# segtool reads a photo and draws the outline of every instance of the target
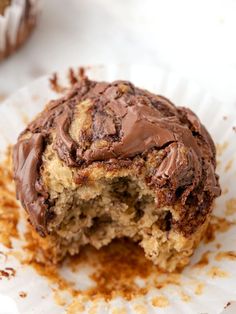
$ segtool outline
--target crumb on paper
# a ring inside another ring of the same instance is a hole
[[[219,232],[223,233],[228,231],[234,224],[235,226],[235,222],[227,220],[226,218],[213,215],[211,218],[209,225],[206,231],[206,233],[204,237],[204,242],[207,243],[214,241],[216,236],[216,233]]]
[[[181,300],[184,302],[190,302],[191,301],[191,297],[189,295],[182,291],[180,294]]]
[[[21,298],[26,298],[27,297],[27,293],[23,291],[21,291],[20,290],[19,295]]]
[[[34,267],[38,273],[46,277],[51,283],[56,284],[59,288],[68,292],[73,296],[73,302],[67,308],[67,313],[72,313],[73,308],[82,306],[85,302],[78,301],[78,298],[85,298],[90,301],[95,302],[99,300],[108,301],[118,296],[128,300],[141,296],[146,295],[149,290],[155,286],[155,281],[150,283],[148,280],[145,287],[140,288],[134,283],[137,276],[145,279],[152,275],[153,280],[159,277],[163,277],[160,283],[160,288],[170,284],[179,284],[181,274],[165,274],[159,271],[158,268],[145,258],[144,254],[141,248],[131,241],[125,243],[121,240],[112,242],[111,244],[98,251],[90,247],[82,250],[80,255],[67,259],[66,264],[70,269],[72,265],[74,270],[79,269],[81,265],[87,264],[95,267],[92,277],[96,286],[82,291],[76,290],[74,285],[60,275],[57,267],[52,265],[47,267],[32,260],[29,260],[28,264]],[[34,252],[36,243],[27,248]],[[131,260],[127,259],[127,256],[131,256]],[[32,258],[35,255],[32,253]]]
[[[227,120],[229,118],[227,116],[223,116],[223,120]]]
[[[94,281],[94,286],[82,291],[75,289],[74,283],[67,280],[60,275],[59,270],[57,266],[51,265],[46,267],[34,260],[35,249],[37,248],[38,242],[33,243],[30,233],[26,234],[27,245],[25,249],[31,257],[26,264],[33,266],[39,274],[44,276],[53,284],[66,291],[74,297],[86,297],[91,301],[101,300],[108,301],[116,297],[121,297],[126,300],[130,300],[145,295],[153,288],[161,289],[169,285],[181,286],[181,273],[164,273],[158,269],[159,268],[145,258],[143,250],[135,242],[124,240],[115,240],[110,244],[98,250],[91,247],[87,247],[82,249],[79,255],[72,257],[68,257],[65,262],[67,266],[73,273],[85,265],[91,266],[93,270],[89,277]],[[145,285],[140,287],[137,283],[136,278],[142,278]]]
[[[224,309],[225,309],[231,305],[231,304],[230,300],[229,303],[228,301],[224,307]]]
[[[11,162],[12,149],[13,148],[9,147],[6,153],[5,158],[0,165],[0,242],[8,248],[12,248],[12,239],[19,237],[17,226],[19,218],[19,206],[16,200],[14,188],[12,183],[13,179],[12,169]]]
[[[167,277],[162,280],[160,280],[159,281],[158,276],[155,281],[155,286],[157,289],[161,289],[169,285],[181,286],[181,274],[177,273],[169,273]]]
[[[220,261],[226,259],[233,261],[236,261],[236,251],[225,251],[217,253],[216,257],[215,255],[215,260]]]
[[[233,163],[233,159],[230,159],[226,164],[224,170],[226,172],[228,172],[232,167]]]
[[[65,306],[67,303],[66,299],[61,295],[61,291],[59,290],[54,290],[53,293],[53,297],[56,304],[60,306]]]
[[[233,126],[232,128],[235,133],[236,131],[236,126]]]
[[[229,145],[229,144],[227,141],[221,144],[216,144],[216,148],[217,154],[219,157],[222,156],[222,155],[228,147]]]
[[[152,305],[155,307],[162,307],[160,308],[167,307],[169,304],[169,300],[164,296],[155,296],[157,297],[153,297],[151,303],[152,301]]]
[[[141,303],[139,304],[135,304],[133,307],[134,310],[136,314],[148,314],[147,306],[145,304],[141,304]]]
[[[121,308],[118,307],[111,310],[113,311],[110,313],[115,314],[127,314],[127,312],[126,308],[123,307]]]
[[[232,215],[236,213],[236,198],[232,198],[226,201],[226,209],[225,213],[228,217],[228,215]]]
[[[36,262],[30,254],[28,250],[30,250],[28,246],[25,246],[25,251],[27,255],[21,262],[24,265],[28,265],[34,268],[39,275],[43,276],[48,279],[49,282],[56,285],[57,286],[59,291],[65,291],[69,293],[73,296],[77,296],[78,292],[74,287],[74,283],[71,282],[63,278],[59,273],[59,268],[55,265],[50,264],[46,265],[39,262]],[[30,249],[32,249],[33,251],[33,245]]]
[[[161,272],[151,262],[146,259],[143,251],[139,246],[131,241],[123,239],[124,240],[115,240],[107,246],[102,248],[98,251],[90,246],[85,249],[82,249],[80,255],[77,257],[70,259],[69,266],[74,272],[82,264],[86,263],[94,268],[94,270],[89,277],[94,281],[95,286],[87,290],[82,292],[87,294],[91,298],[100,297],[109,300],[117,296],[120,296],[127,300],[141,295],[145,295],[148,291],[148,287],[140,287],[136,282],[137,277],[144,279],[148,278],[152,273],[157,275]]]
[[[12,278],[13,277],[16,275],[16,270],[14,268],[10,267],[5,267],[5,269],[9,274]]]
[[[4,278],[8,279],[8,280],[12,278],[13,276],[14,278],[16,274],[16,270],[14,268],[10,267],[5,267],[4,269],[0,269],[0,280],[2,280]]]
[[[225,271],[222,270],[218,267],[214,266],[207,272],[207,276],[208,275],[213,278],[224,278],[229,276],[229,274]]]
[[[195,288],[195,291],[194,291],[196,295],[202,295],[203,291],[205,286],[204,283],[198,283]]]
[[[209,256],[211,252],[212,251],[207,251],[205,252],[204,252],[198,262],[193,265],[194,268],[201,268],[207,266],[209,263]]]
[[[85,307],[83,303],[79,300],[75,299],[69,306],[67,306],[66,310],[66,314],[70,314],[81,313],[85,311]]]

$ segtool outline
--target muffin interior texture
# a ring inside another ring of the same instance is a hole
[[[187,264],[192,253],[203,235],[209,221],[214,199],[221,193],[215,169],[216,165],[214,144],[210,136],[195,114],[191,110],[181,107],[175,107],[169,100],[133,86],[130,82],[118,81],[112,83],[94,82],[85,78],[75,85],[67,95],[50,103],[42,113],[32,121],[20,136],[14,150],[14,166],[17,196],[28,213],[32,225],[39,234],[40,249],[49,252],[48,258],[56,263],[68,254],[77,254],[81,247],[90,244],[98,249],[116,238],[128,237],[142,246],[147,257],[162,268],[171,271]],[[41,252],[37,257],[42,258]]]
[[[144,176],[142,173],[137,176],[136,171],[124,169],[107,174],[107,170],[101,167],[98,172],[98,167],[92,167],[89,172],[91,177],[81,174],[78,180],[83,182],[71,189],[73,185],[71,173],[65,173],[62,166],[61,172],[58,171],[59,167],[57,162],[53,165],[54,159],[45,161],[46,172],[50,168],[50,172],[44,174],[45,183],[50,191],[51,201],[55,204],[51,209],[54,214],[48,228],[51,233],[55,238],[60,249],[61,254],[65,255],[68,250],[72,254],[78,253],[80,247],[87,244],[91,244],[98,249],[104,245],[108,244],[115,238],[128,237],[140,243],[154,231],[164,235],[166,231],[170,231],[172,218],[171,207],[156,208],[155,194],[148,188],[143,180]],[[145,251],[151,258],[155,259],[155,251],[150,247]],[[51,176],[53,166],[60,174],[60,180]]]

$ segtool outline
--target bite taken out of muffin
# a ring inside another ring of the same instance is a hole
[[[218,178],[215,172],[216,164],[215,147],[211,137],[196,115],[189,108],[177,107],[166,98],[136,87],[132,83],[125,81],[117,81],[110,83],[92,81],[83,77],[79,82],[73,85],[66,95],[57,100],[52,100],[46,107],[27,127],[20,135],[14,149],[13,158],[17,197],[26,211],[34,230],[34,236],[40,244],[35,252],[37,260],[58,263],[68,254],[73,255],[79,253],[81,247],[89,244],[98,249],[110,243],[113,239],[127,237],[138,243],[142,247],[147,258],[164,270],[173,271],[186,265],[205,232],[210,220],[214,199],[221,194]]]

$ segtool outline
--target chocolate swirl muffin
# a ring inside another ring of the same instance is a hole
[[[60,99],[51,101],[42,113],[37,116],[20,136],[14,148],[14,168],[17,196],[26,210],[31,223],[38,234],[39,247],[38,258],[42,259],[43,255],[55,263],[59,261],[68,253],[72,255],[78,253],[81,247],[89,244],[99,248],[111,242],[115,238],[128,237],[139,243],[143,247],[146,257],[165,270],[172,271],[187,264],[192,253],[207,228],[211,213],[213,201],[220,193],[218,177],[215,173],[216,161],[214,144],[209,134],[196,115],[189,109],[175,106],[168,99],[138,88],[126,81],[117,81],[112,83],[96,82],[84,78],[72,87],[69,93]]]
[[[4,59],[11,54],[23,44],[30,35],[36,24],[37,20],[40,2],[42,0],[0,0],[0,60]]]

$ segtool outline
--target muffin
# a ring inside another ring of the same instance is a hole
[[[125,81],[116,81],[112,83],[98,82],[83,78],[62,98],[50,102],[42,113],[35,118],[20,135],[13,151],[14,176],[17,196],[26,211],[33,230],[33,237],[39,242],[35,254],[38,261],[58,263],[68,254],[73,255],[79,253],[81,247],[89,244],[98,249],[110,243],[113,239],[127,237],[138,243],[142,247],[147,258],[164,270],[173,271],[186,265],[205,232],[211,217],[213,201],[221,192],[217,176],[215,172],[216,164],[215,147],[211,137],[196,115],[189,108],[177,107],[166,98],[136,87],[132,83]]]
[[[12,53],[26,41],[35,26],[39,9],[40,0],[0,0],[0,60],[4,59]]]

